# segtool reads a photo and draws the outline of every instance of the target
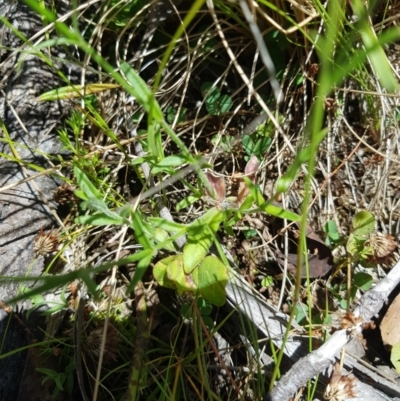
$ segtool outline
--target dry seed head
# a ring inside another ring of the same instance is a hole
[[[64,182],[63,184],[54,190],[53,195],[53,200],[59,204],[61,205],[76,201],[76,197],[73,192],[76,188],[68,183]]]
[[[358,324],[362,322],[362,320],[360,317],[356,317],[353,313],[348,312],[342,317],[341,322],[341,329],[347,329],[354,328]]]
[[[383,234],[379,232],[374,232],[376,233],[371,234],[369,240],[369,245],[373,248],[374,256],[377,258],[384,258],[393,253],[393,251],[397,248],[397,244],[394,240],[394,237],[388,234]]]
[[[330,380],[327,386],[324,394],[324,398],[329,401],[342,401],[349,398],[356,398],[358,393],[356,386],[357,380],[353,374],[342,375],[340,365],[336,363],[332,372]]]
[[[109,322],[107,328],[106,338],[105,345],[103,360],[104,364],[106,364],[116,360],[116,355],[119,338],[118,332],[114,326]],[[101,350],[101,345],[104,327],[104,325],[102,325],[95,329],[90,332],[86,339],[86,349],[89,354],[93,357],[99,357]]]
[[[46,256],[49,254],[57,251],[59,243],[58,234],[52,231],[45,233],[41,228],[39,233],[34,239],[34,251],[36,256],[43,255],[41,256]]]
[[[393,254],[397,247],[397,243],[395,242],[394,237],[388,234],[384,234],[380,232],[374,232],[370,234],[370,235],[365,244],[365,246],[371,247],[373,253],[371,262],[375,262],[381,264],[386,264],[390,263],[390,259],[392,258]]]

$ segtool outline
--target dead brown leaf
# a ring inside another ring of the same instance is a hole
[[[333,258],[331,250],[315,232],[309,227],[307,227],[306,240],[307,248],[310,253],[306,255],[307,257],[307,261],[303,261],[301,268],[301,278],[307,278],[307,264],[309,271],[309,277],[312,278],[324,277],[331,269],[333,264]],[[290,252],[287,256],[288,265],[288,269],[291,274],[295,275],[297,271],[297,265],[298,255]],[[277,260],[280,265],[284,267],[285,255],[277,249]]]
[[[380,325],[380,329],[383,342],[385,346],[391,347],[396,344],[400,342],[400,293],[394,300],[390,306],[383,319]]]

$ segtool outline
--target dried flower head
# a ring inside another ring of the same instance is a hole
[[[53,195],[53,200],[59,204],[62,205],[72,202],[76,201],[76,197],[73,192],[75,189],[75,187],[65,182],[63,184],[54,190]]]
[[[370,259],[370,262],[378,264],[390,264],[393,254],[397,247],[397,243],[395,242],[394,237],[388,234],[384,234],[380,232],[374,232],[370,234],[370,235],[365,244],[365,246],[368,246],[372,248],[372,255]]]
[[[109,321],[107,328],[106,338],[103,359],[104,364],[106,364],[116,360],[117,347],[119,339],[119,334],[115,327]],[[98,357],[101,352],[101,345],[104,327],[104,325],[100,326],[90,332],[86,339],[86,352],[93,357]]]
[[[316,76],[319,70],[319,65],[315,63],[314,63],[310,65],[309,65],[308,69],[308,73],[311,78]]]
[[[59,357],[61,356],[63,352],[62,348],[58,347],[53,347],[52,349],[52,353],[55,357]]]
[[[45,233],[41,228],[39,233],[34,239],[34,251],[36,256],[42,255],[45,256],[49,254],[57,251],[59,243],[58,234],[52,231]]]
[[[361,317],[357,317],[352,313],[348,312],[342,317],[341,322],[341,329],[348,329],[353,328],[362,321]]]
[[[349,398],[356,398],[358,393],[356,387],[357,380],[353,374],[343,375],[341,373],[341,369],[339,363],[336,363],[333,370],[328,384],[325,391],[324,396],[325,399],[331,401],[342,401]]]

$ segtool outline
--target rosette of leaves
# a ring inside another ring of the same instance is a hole
[[[230,213],[238,209],[244,202],[250,192],[241,176],[236,196],[226,198],[226,187],[224,178],[216,176],[212,173],[206,173],[212,192],[208,191],[213,207],[200,217],[187,226],[187,241],[182,254],[173,255],[162,259],[153,268],[154,277],[160,285],[177,290],[178,294],[191,293],[195,295],[199,295],[212,304],[219,306],[224,304],[226,299],[225,290],[228,279],[228,268],[217,256],[207,254],[214,240],[221,223],[227,220]],[[254,155],[246,165],[244,175],[254,184],[259,164],[258,160]]]

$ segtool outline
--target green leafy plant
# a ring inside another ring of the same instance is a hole
[[[331,220],[326,222],[323,228],[323,229],[327,236],[326,238],[326,242],[328,246],[331,246],[337,244],[341,242],[341,237],[335,222]]]
[[[274,124],[268,119],[266,123],[258,125],[254,132],[249,135],[244,135],[242,139],[242,144],[244,149],[246,153],[245,160],[248,161],[252,154],[258,157],[258,158],[262,158],[272,144],[272,139],[274,134],[275,128]],[[278,121],[282,120],[282,116],[279,116]]]
[[[339,246],[345,243],[346,250],[353,263],[360,262],[365,267],[374,267],[369,262],[373,253],[373,249],[369,243],[369,239],[375,228],[375,218],[369,211],[359,211],[354,216],[352,222],[352,228],[349,237],[341,236],[335,222],[333,221],[329,221],[324,225],[324,230],[327,235],[326,241],[328,245]]]
[[[232,150],[236,141],[235,140],[234,136],[228,135],[226,135],[219,139],[219,135],[214,135],[212,138],[211,143],[212,141],[213,145],[218,145],[224,152],[228,153],[232,152]]]
[[[166,118],[168,122],[168,123],[172,124],[176,118],[178,111],[177,109],[171,106],[169,106],[166,111]],[[177,123],[180,123],[185,121],[186,119],[187,108],[183,107],[180,111],[178,116],[177,119]]]
[[[243,178],[236,197],[226,198],[225,181],[223,177],[216,176],[212,173],[207,173],[206,175],[212,190],[209,194],[209,202],[215,206],[183,229],[187,234],[187,242],[181,254],[170,256],[161,260],[154,266],[153,273],[157,281],[163,286],[176,289],[180,295],[187,292],[202,296],[207,301],[215,305],[222,305],[225,301],[225,287],[228,280],[227,266],[215,256],[207,256],[207,255],[222,222],[225,222],[225,228],[241,218],[240,210],[248,208],[253,202],[254,198],[248,185],[254,183],[259,164],[257,157],[253,156],[246,165],[244,177],[247,181],[247,185]],[[176,231],[177,225],[171,226],[159,219],[152,219],[153,222],[159,222],[161,228]],[[257,191],[253,186],[253,191]]]
[[[364,261],[371,255],[372,251],[371,247],[365,246],[369,235],[371,234],[375,227],[375,219],[373,215],[369,212],[365,211],[361,211],[356,213],[353,219],[352,224],[352,230],[349,237],[346,245],[346,249],[349,254],[353,257],[357,257],[359,260]]]
[[[36,368],[37,371],[41,373],[45,376],[42,382],[43,385],[47,381],[52,381],[55,385],[55,387],[52,396],[53,398],[58,397],[59,393],[66,390],[70,396],[73,392],[74,378],[76,372],[76,368],[74,358],[71,358],[70,362],[65,368],[64,372],[59,372],[52,369],[46,368]]]
[[[204,82],[201,88],[201,91],[203,95],[205,100],[206,108],[209,114],[217,116],[221,114],[227,113],[231,108],[233,104],[231,97],[227,95],[222,95],[218,88],[209,82]]]
[[[261,158],[268,149],[272,143],[272,139],[268,137],[257,135],[259,134],[253,134],[251,135],[245,135],[242,140],[243,147],[246,153],[245,159],[248,159],[253,154]]]
[[[273,285],[274,283],[274,278],[271,276],[265,276],[262,280],[261,285],[263,286],[261,287],[267,288]]]

